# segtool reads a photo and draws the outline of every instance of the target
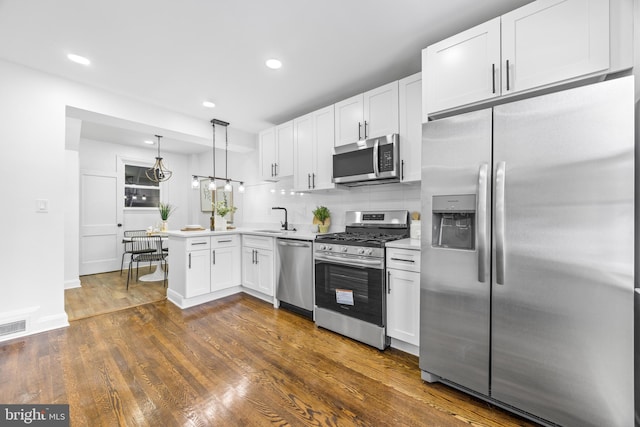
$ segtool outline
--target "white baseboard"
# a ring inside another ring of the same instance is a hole
[[[64,283],[64,289],[70,289],[77,288],[81,287],[81,282],[78,277],[78,279],[76,279],[66,280]]]

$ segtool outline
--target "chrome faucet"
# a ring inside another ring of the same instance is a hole
[[[283,230],[287,231],[288,229],[288,218],[287,209],[283,207],[272,207],[272,210],[284,210],[285,214],[285,220],[282,224],[281,222],[282,228]]]

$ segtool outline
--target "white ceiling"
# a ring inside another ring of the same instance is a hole
[[[208,121],[213,118],[231,122],[230,127],[254,133],[361,92],[420,71],[420,50],[432,43],[527,3],[532,0],[180,0],[0,0],[0,58]],[[92,64],[86,67],[72,63],[65,56],[71,52],[91,58]],[[263,62],[270,57],[280,58],[284,65],[279,71],[266,68]],[[103,132],[116,139],[118,130],[87,126],[93,134]],[[216,108],[208,109],[201,106],[204,99],[216,102]],[[129,129],[121,138],[127,140],[133,138]]]

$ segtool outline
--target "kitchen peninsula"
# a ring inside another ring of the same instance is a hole
[[[290,239],[312,240],[316,237],[314,233],[295,231],[269,230],[258,230],[247,228],[240,228],[226,231],[168,231],[170,256],[169,283],[167,291],[168,300],[183,309],[238,293],[244,292],[278,306],[278,302],[275,296],[275,237],[286,237]]]

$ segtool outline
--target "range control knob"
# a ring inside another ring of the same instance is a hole
[[[366,252],[367,255],[372,255],[373,251],[372,249],[367,249]]]
[[[327,246],[327,250],[329,251],[333,251],[334,247],[333,249],[333,246],[329,246],[331,245]]]
[[[319,248],[321,250],[326,250],[326,246],[324,245],[320,245]]]
[[[361,248],[359,249],[358,250],[358,254],[363,254],[365,253],[365,249]]]
[[[348,250],[349,249],[345,246],[342,246],[341,249],[342,252],[347,252]]]

